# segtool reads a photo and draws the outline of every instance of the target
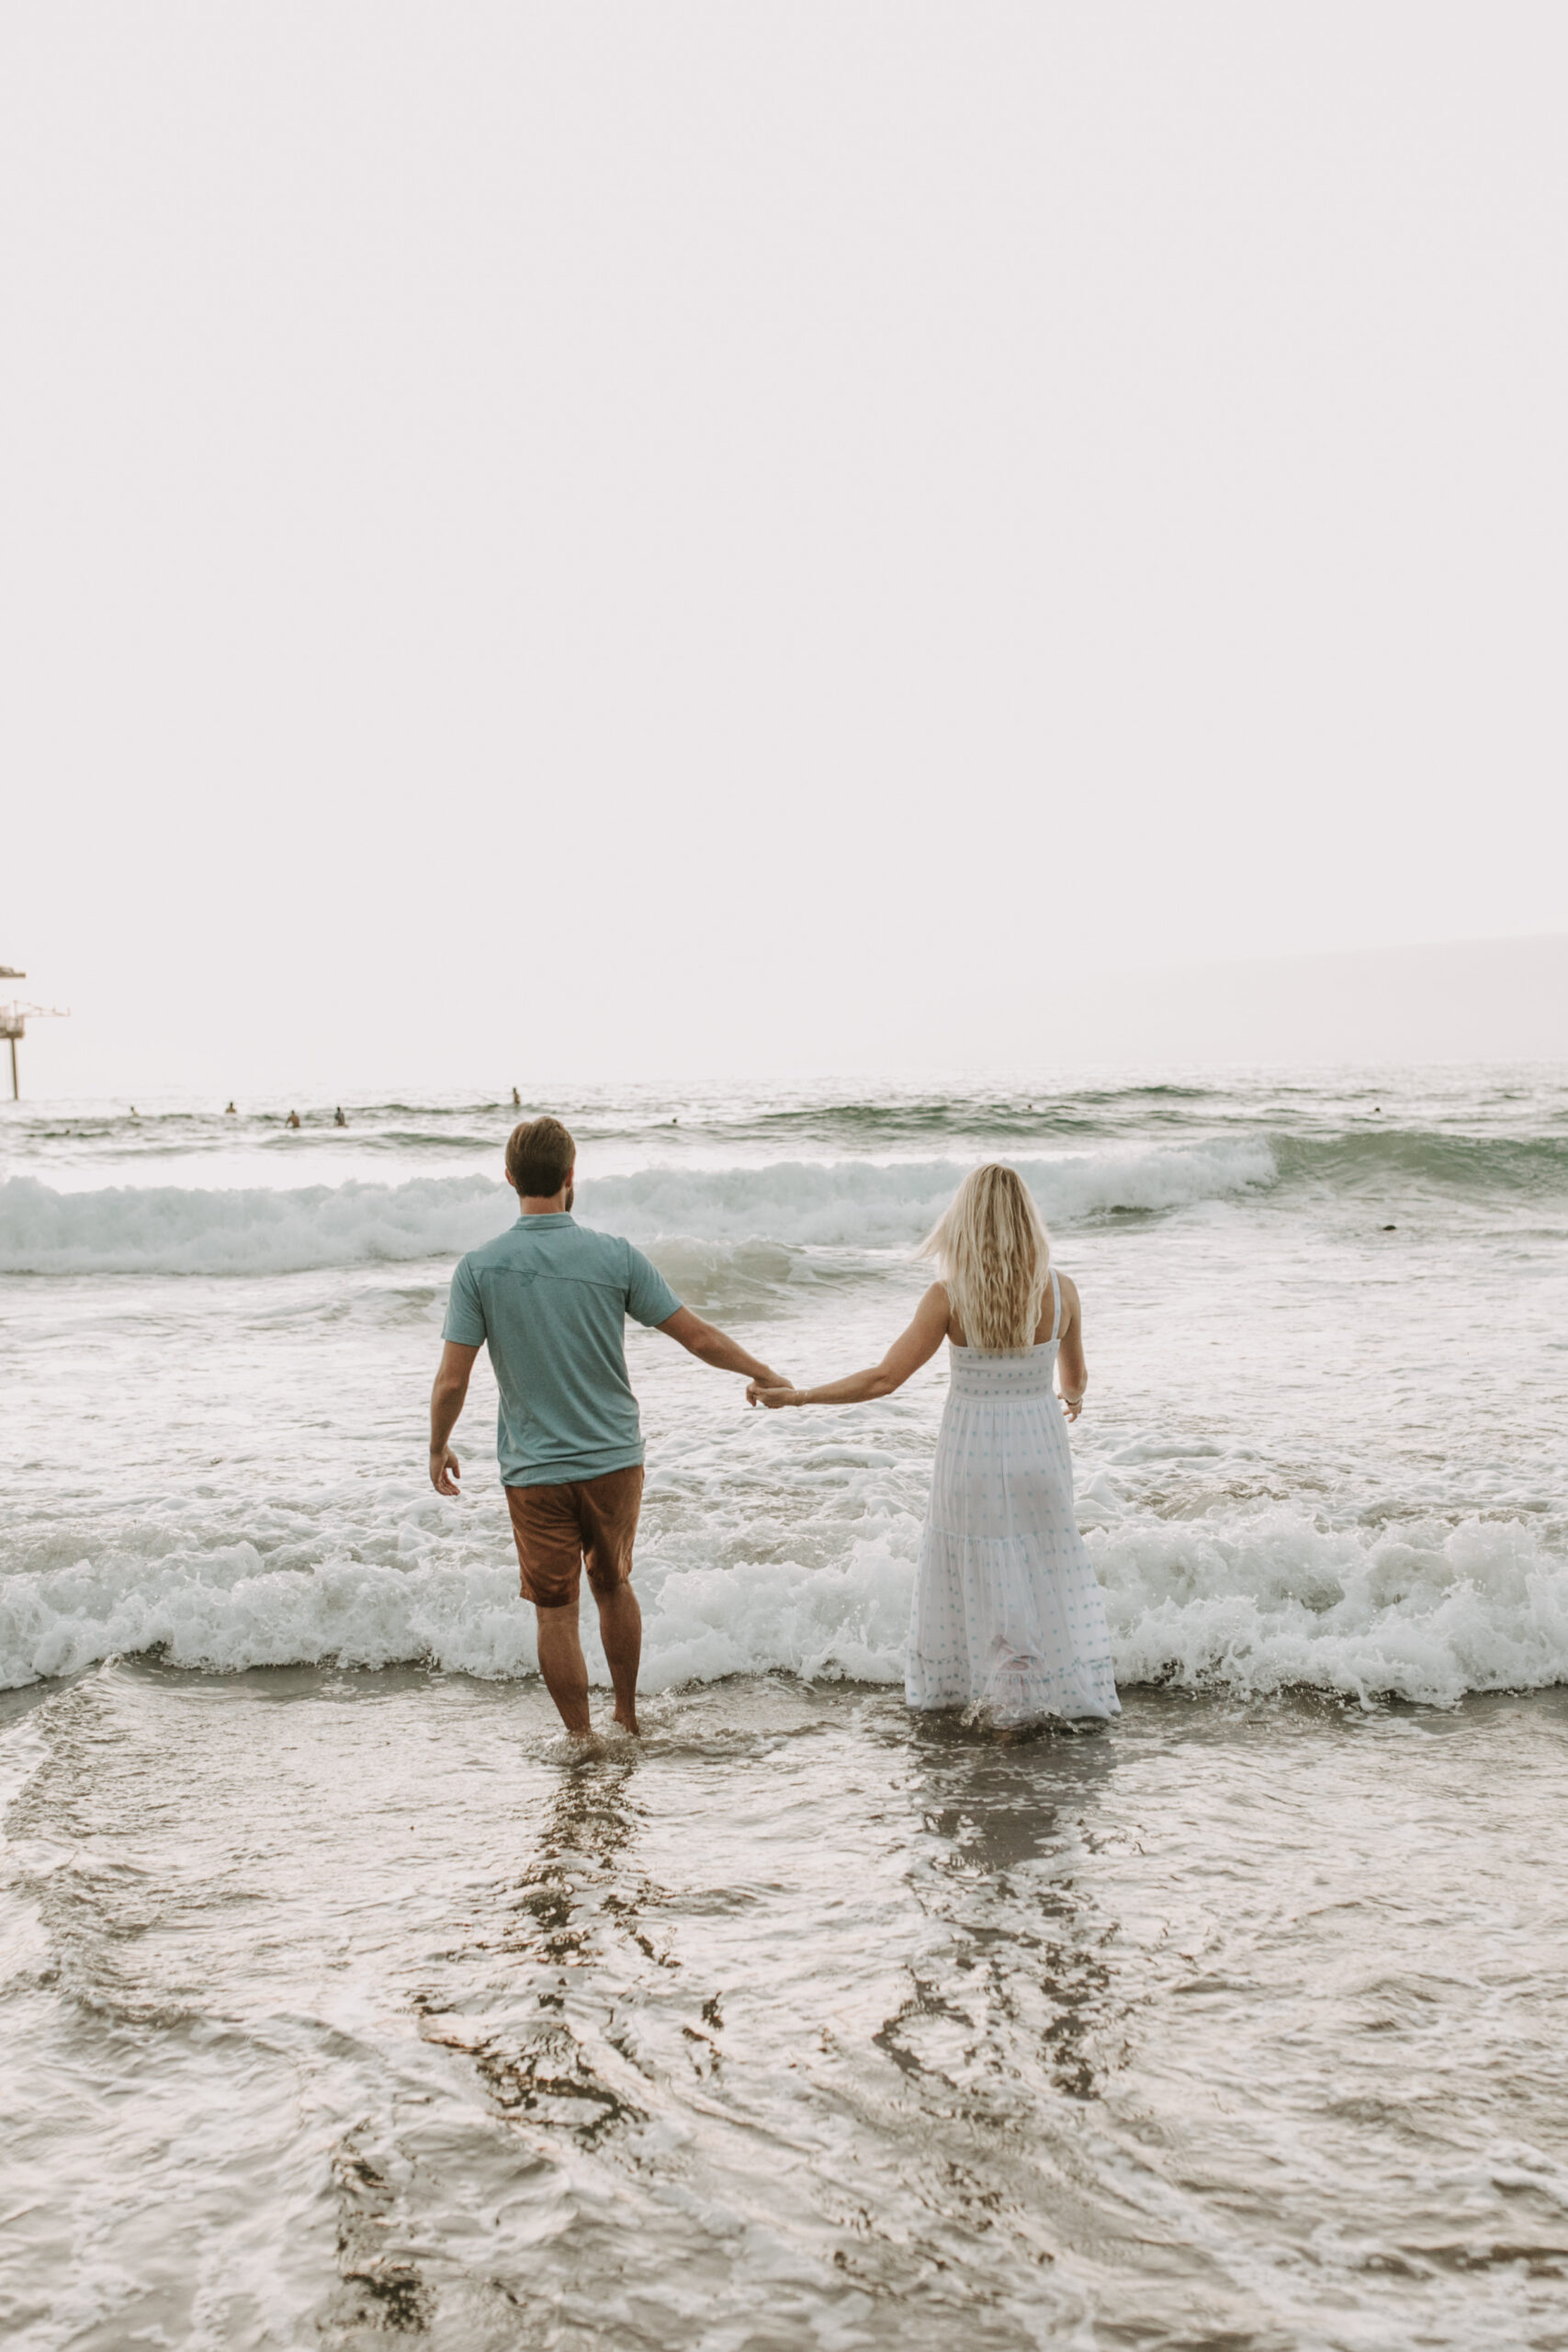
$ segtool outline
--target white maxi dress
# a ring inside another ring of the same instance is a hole
[[[1027,1351],[996,1354],[949,1343],[950,1387],[941,1426],[911,1614],[907,1667],[907,1699],[914,1709],[964,1708],[999,1724],[1019,1724],[1044,1718],[1107,1718],[1119,1713],[1103,1600],[1075,1517],[1071,1454],[1053,1379],[1062,1320],[1060,1283],[1053,1270],[1054,1320],[1050,1339]]]

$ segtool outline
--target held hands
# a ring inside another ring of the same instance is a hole
[[[799,1392],[775,1374],[771,1374],[767,1380],[754,1379],[749,1383],[746,1394],[748,1403],[752,1406],[761,1405],[773,1410],[799,1402]]]
[[[430,1450],[430,1476],[436,1492],[448,1497],[457,1497],[459,1493],[460,1466],[457,1455],[448,1445]]]

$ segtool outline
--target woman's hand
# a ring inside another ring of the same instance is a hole
[[[754,1380],[748,1384],[747,1399],[751,1406],[763,1405],[771,1410],[798,1403],[800,1392],[786,1385],[769,1385]]]
[[[1063,1395],[1060,1398],[1065,1415],[1069,1422],[1075,1422],[1079,1417],[1084,1400],[1082,1396],[1073,1396]]]

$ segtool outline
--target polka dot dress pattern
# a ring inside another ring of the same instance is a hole
[[[1010,1726],[1047,1717],[1104,1719],[1119,1713],[1103,1600],[1074,1516],[1072,1460],[1054,1377],[1061,1316],[1059,1285],[1053,1273],[1055,1310],[1052,1340],[1023,1352],[998,1354],[949,1345],[950,1388],[940,1433],[911,1615],[907,1672],[907,1702],[921,1710],[962,1707]]]

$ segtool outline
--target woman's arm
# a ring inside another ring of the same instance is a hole
[[[898,1388],[936,1352],[947,1329],[951,1311],[944,1286],[936,1283],[925,1294],[909,1326],[892,1345],[879,1365],[838,1381],[805,1390],[764,1386],[753,1381],[747,1390],[749,1401],[773,1408],[811,1404],[853,1403],[888,1396]]]
[[[1081,1304],[1076,1285],[1068,1277],[1059,1277],[1063,1296],[1063,1329],[1057,1353],[1057,1383],[1066,1417],[1072,1422],[1078,1418],[1089,1378],[1083,1343]]]

